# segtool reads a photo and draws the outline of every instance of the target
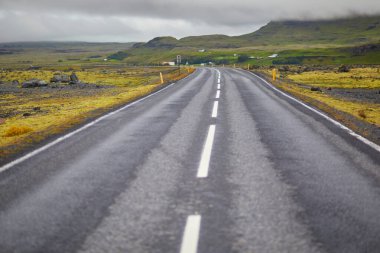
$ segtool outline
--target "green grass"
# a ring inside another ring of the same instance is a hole
[[[352,51],[354,47],[314,48],[288,49],[283,50],[279,48],[275,50],[265,49],[242,48],[234,49],[208,49],[204,52],[198,52],[198,48],[180,48],[176,47],[171,49],[163,48],[138,48],[127,51],[129,56],[120,62],[137,65],[156,65],[166,61],[175,61],[177,55],[181,54],[183,63],[196,64],[212,62],[218,65],[227,64],[225,65],[238,64],[247,65],[247,64],[260,66],[298,64],[321,65],[358,64],[380,64],[380,50],[366,52],[361,55],[353,55]],[[261,59],[248,59],[239,63],[239,55],[246,55],[250,57],[257,57]],[[279,55],[277,58],[269,58],[267,57],[275,53]]]

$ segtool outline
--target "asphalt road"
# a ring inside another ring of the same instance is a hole
[[[12,166],[0,167],[0,228],[0,252],[72,253],[119,252],[177,252],[181,253],[252,252],[268,253],[279,252],[342,252],[347,253],[380,252],[380,152],[357,138],[324,117],[272,88],[258,77],[242,70],[205,68],[159,92],[97,121],[41,151],[33,153],[26,159],[16,161]]]

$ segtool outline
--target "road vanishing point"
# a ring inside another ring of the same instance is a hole
[[[144,253],[220,253],[227,252],[264,253],[287,252],[295,253],[332,252],[356,253],[361,252],[380,252],[380,147],[354,133],[325,115],[280,91],[256,75],[239,69],[219,68],[199,68],[193,74],[154,93],[95,120],[7,164],[0,166],[0,253],[107,253],[131,252]]]

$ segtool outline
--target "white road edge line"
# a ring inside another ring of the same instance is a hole
[[[197,252],[199,236],[201,221],[201,216],[199,215],[191,215],[189,216],[188,216],[186,224],[183,235],[180,253],[195,253]]]
[[[61,142],[64,140],[69,138],[78,133],[83,131],[88,128],[105,119],[112,115],[113,115],[119,112],[137,104],[167,89],[173,85],[175,83],[172,83],[167,86],[155,92],[135,101],[131,103],[130,103],[123,107],[109,113],[100,117],[93,121],[76,130],[56,139],[56,140],[53,141],[27,154],[11,162],[0,167],[0,173],[1,173],[26,160],[40,153]]]
[[[265,83],[272,89],[286,97],[296,102],[310,110],[321,116],[332,123],[345,131],[352,136],[371,147],[377,151],[380,152],[380,146],[375,143],[356,133],[352,130],[337,121],[333,119],[321,112],[304,103],[293,97],[278,89],[264,79],[257,75],[251,72],[246,71],[249,73],[253,75],[261,80]]]
[[[216,101],[215,100],[213,107],[212,114],[212,118],[217,118],[218,110],[218,103],[220,102]]]
[[[219,99],[220,97],[220,90],[217,90],[216,97],[214,98]]]
[[[215,132],[215,125],[210,125],[208,133],[204,147],[202,153],[201,158],[198,169],[197,177],[200,178],[206,178],[208,175],[209,165],[211,157],[212,149],[214,140]]]

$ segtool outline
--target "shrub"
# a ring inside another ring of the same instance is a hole
[[[118,52],[113,54],[109,56],[108,55],[108,59],[112,59],[121,61],[122,60],[123,60],[129,56],[128,53],[122,51],[118,51]]]
[[[359,110],[358,113],[359,116],[364,119],[368,117],[367,116],[364,110]]]
[[[299,57],[289,57],[281,59],[273,60],[272,63],[276,65],[301,65],[303,63],[303,59],[306,58],[301,56]]]
[[[248,60],[249,60],[249,56],[247,55],[239,55],[237,60],[239,63],[244,62]]]
[[[11,126],[6,132],[4,136],[5,137],[11,137],[25,134],[32,131],[32,128],[25,126]]]

